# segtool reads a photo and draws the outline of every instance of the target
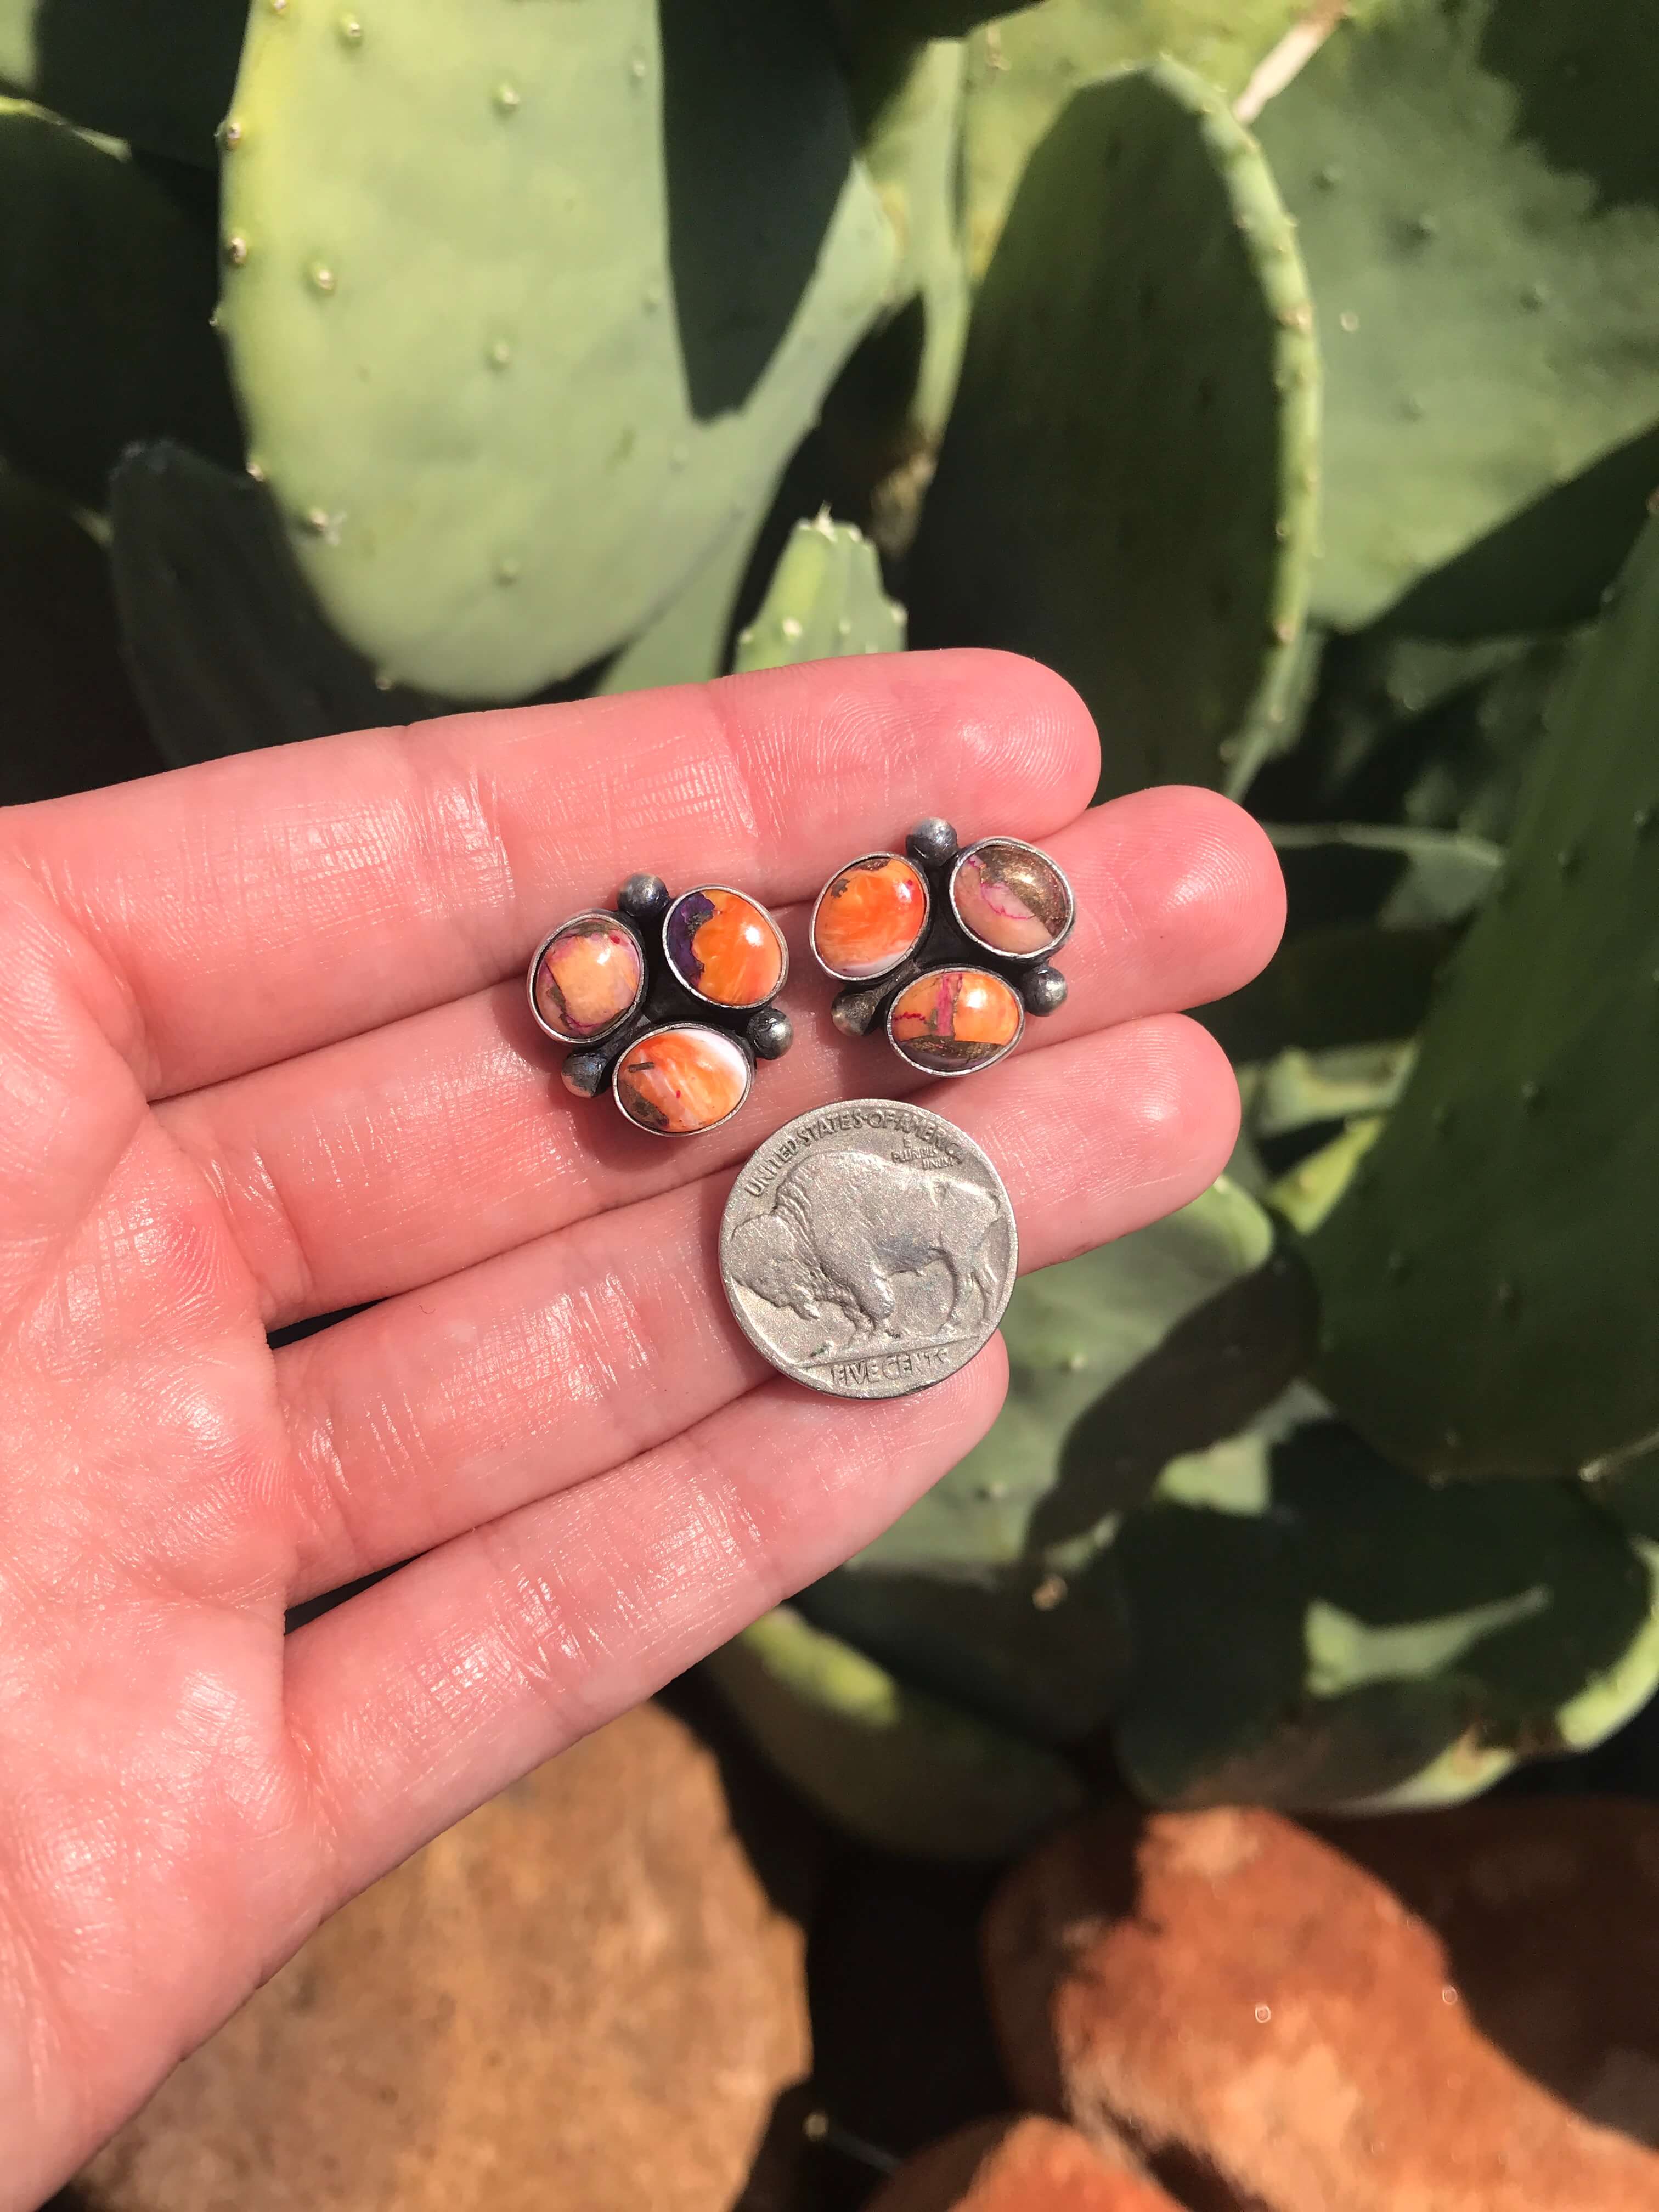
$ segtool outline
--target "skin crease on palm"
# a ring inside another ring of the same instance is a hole
[[[818,1100],[905,1089],[961,1122],[1000,1165],[1018,1212],[1024,1264],[1042,1267],[1146,1223],[1197,1194],[1224,1164],[1237,1127],[1237,1091],[1220,1051],[1180,1012],[1237,989],[1270,957],[1283,921],[1279,870],[1260,830],[1212,793],[1151,790],[1085,814],[1098,759],[1089,716],[1057,677],[1012,657],[959,652],[823,664],[691,689],[444,721],[249,755],[0,816],[0,913],[9,1010],[0,1040],[0,2209],[31,2212],[335,1907],[509,1781],[629,1706],[875,1535],[985,1432],[1006,1385],[1000,1340],[937,1389],[878,1405],[830,1401],[771,1374],[731,1321],[718,1284],[715,1230],[733,1169],[772,1128]],[[523,1003],[522,966],[543,932],[639,870],[742,886],[775,907],[793,941],[795,1045],[726,1129],[672,1144],[629,1129],[607,1101],[571,1101]],[[1068,872],[1079,901],[1067,1006],[984,1076],[928,1088],[877,1042],[839,1038],[801,936],[812,895],[847,858],[893,842],[923,813],[1041,841]],[[283,1609],[381,1566],[416,1563],[284,1639]],[[273,1353],[269,1328],[374,1300],[373,1310]]]

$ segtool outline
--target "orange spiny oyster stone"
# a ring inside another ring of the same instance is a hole
[[[847,981],[869,981],[893,968],[915,948],[928,918],[928,893],[921,872],[906,859],[893,854],[874,854],[856,860],[832,878],[822,892],[812,921],[812,945],[819,962],[832,975]]]
[[[974,939],[997,951],[1018,957],[1032,957],[1052,950],[1066,931],[1072,918],[1072,896],[1060,871],[1043,854],[1013,840],[988,840],[969,849],[957,862],[951,880],[951,900],[959,921]]]
[[[614,1076],[615,1096],[624,1115],[639,1127],[665,1134],[691,1134],[711,1129],[736,1112],[747,1095],[751,1078],[750,1066],[739,1044],[712,1030],[690,1025],[657,1030],[639,1040],[620,1057]]]
[[[585,1042],[599,1036],[634,1009],[641,994],[644,979],[642,949],[632,931],[613,915],[591,914],[575,917],[556,931],[538,958],[531,988],[538,1016],[555,1034],[569,1042]]]
[[[1024,1028],[1024,1008],[1012,989],[1000,977],[976,968],[952,968],[926,973],[907,986],[895,999],[888,1018],[889,1036],[903,1058],[925,1073],[944,1075],[963,1073],[985,1067],[1002,1057],[1018,1040]]]
[[[670,908],[665,923],[665,944],[670,963],[680,981],[702,997],[724,1006],[744,1008],[761,1006],[778,991],[785,976],[786,956],[782,938],[770,915],[757,902],[738,891],[718,887],[703,887],[684,892]]]

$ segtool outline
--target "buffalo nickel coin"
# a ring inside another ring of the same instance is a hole
[[[997,1170],[979,1146],[940,1115],[911,1104],[872,1099],[843,1102],[796,1117],[757,1150],[738,1176],[724,1213],[719,1249],[724,1287],[738,1323],[755,1346],[778,1368],[809,1387],[842,1397],[872,1400],[900,1396],[940,1382],[963,1366],[988,1341],[1006,1306],[1017,1273],[1017,1231],[1012,1204]]]

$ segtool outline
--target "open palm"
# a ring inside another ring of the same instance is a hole
[[[1276,866],[1258,830],[1212,794],[1152,791],[1080,817],[1097,775],[1095,733],[1067,687],[1030,663],[962,653],[832,664],[625,699],[471,717],[251,756],[0,816],[0,2208],[33,2207],[339,1904],[490,1793],[645,1694],[874,1535],[983,1433],[1004,1389],[999,1344],[937,1390],[882,1405],[832,1403],[771,1375],[730,1320],[714,1259],[730,1170],[770,1128],[820,1099],[918,1084],[879,1044],[839,1038],[798,960],[795,1052],[761,1073],[744,1115],[702,1140],[665,1145],[564,1094],[518,981],[541,933],[635,871],[738,884],[779,908],[799,950],[803,904],[838,863],[896,838],[921,813],[1044,840],[1078,890],[1070,1004],[1006,1064],[934,1097],[992,1153],[1016,1203],[1025,1263],[1042,1266],[1142,1224],[1195,1194],[1224,1164],[1236,1126],[1231,1076],[1205,1033],[1172,1012],[1234,989],[1271,953],[1282,916]],[[284,1638],[285,1608],[404,1559],[416,1563]],[[370,1310],[273,1352],[266,1331],[359,1304]]]

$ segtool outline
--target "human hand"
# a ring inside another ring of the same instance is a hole
[[[1212,793],[1152,790],[1080,817],[1097,777],[1095,735],[1070,690],[1032,663],[953,653],[830,663],[680,690],[454,720],[248,756],[0,816],[0,934],[6,984],[0,1197],[0,2208],[33,2208],[343,1901],[513,1778],[632,1704],[874,1536],[983,1434],[1003,1395],[1000,1340],[936,1389],[882,1404],[830,1401],[772,1375],[732,1322],[719,1285],[715,1234],[732,1169],[773,1127],[824,1098],[908,1088],[971,1131],[1007,1182],[1027,1266],[1043,1266],[1144,1224],[1194,1195],[1224,1164],[1237,1125],[1232,1075],[1205,1032],[1171,1012],[1237,988],[1270,956],[1283,916],[1279,872],[1261,831]],[[662,1144],[567,1096],[524,1004],[522,967],[544,931],[635,871],[739,884],[779,908],[799,952],[807,902],[836,866],[929,814],[1042,840],[1069,874],[1079,902],[1067,1006],[975,1083],[927,1088],[878,1043],[841,1038],[799,960],[794,1053],[762,1072],[743,1115],[699,1140]],[[416,1563],[284,1638],[284,1608],[416,1554]],[[372,1300],[372,1310],[273,1352],[266,1330]]]

